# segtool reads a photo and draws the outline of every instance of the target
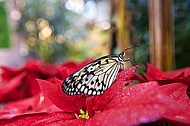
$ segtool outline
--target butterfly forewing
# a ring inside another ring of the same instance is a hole
[[[121,62],[118,61],[118,56],[114,56],[110,55],[108,56],[102,57],[90,63],[78,71],[67,77],[65,81],[63,82],[62,89],[66,94],[71,95],[82,94],[93,95],[97,95],[101,94],[110,87],[112,83],[115,79],[118,72],[119,71]]]

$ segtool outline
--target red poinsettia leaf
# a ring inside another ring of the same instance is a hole
[[[77,66],[78,65],[74,62],[70,61],[66,62],[64,62],[58,66],[61,68],[65,67],[68,68],[76,68]]]
[[[96,96],[91,97],[86,100],[86,106],[88,111],[93,111],[100,110],[107,106],[115,96],[116,95],[120,92],[121,92],[123,87],[130,81],[130,79],[134,73],[136,69],[136,66],[132,67],[128,69],[124,70],[118,74],[118,77],[117,75],[116,79],[109,89],[107,91],[106,90],[104,94]]]
[[[26,90],[26,94],[29,98],[30,97],[39,93],[40,91],[39,85],[37,81],[36,80],[37,78],[41,78],[40,77],[38,74],[34,73],[29,73],[26,77],[24,81],[23,82],[24,89]]]
[[[118,73],[117,78],[116,76],[116,80],[121,81],[127,81],[131,79],[135,72],[135,70],[140,66],[136,65],[138,66],[134,66],[124,70]]]
[[[76,116],[72,113],[57,112],[52,112],[54,113],[48,113],[48,114],[50,117],[39,120],[33,123],[32,125],[36,126],[43,125],[47,125],[45,126],[52,125],[50,126],[56,125],[60,125],[60,126],[64,125],[64,122],[68,120],[73,120],[75,117]]]
[[[41,89],[44,93],[56,106],[60,108],[64,111],[69,112],[79,112],[80,109],[83,108],[85,102],[86,96],[82,95],[70,96],[65,94],[61,89],[62,81],[57,79],[55,79],[54,83],[49,82],[45,80],[41,80],[39,79],[37,80],[39,84]]]
[[[53,104],[52,103],[48,98],[41,93],[42,94],[38,94],[32,97],[16,101],[8,103],[0,110],[0,119],[7,119],[15,116],[20,114],[27,113],[36,112],[40,112],[44,111],[42,112],[56,111],[60,111],[62,110],[58,108]]]
[[[59,74],[58,69],[55,65],[49,64],[45,64],[39,69],[39,73],[40,73],[47,78],[50,77],[59,77],[58,72]]]
[[[24,91],[19,89],[15,89],[17,90],[14,90],[7,94],[2,98],[2,101],[5,103],[18,100],[23,99],[27,97]]]
[[[190,77],[190,67],[188,67],[186,68],[179,69],[177,70],[169,71],[164,73],[164,76],[166,76],[166,78],[179,78]]]
[[[174,126],[189,126],[190,124],[190,119],[189,121],[190,117],[190,113],[189,115],[190,111],[187,112],[184,112],[180,114],[179,113],[171,116],[166,116],[163,118],[167,119],[165,120],[171,122],[171,125]]]
[[[39,100],[39,95],[37,95],[33,97],[20,100],[8,103],[0,110],[0,119],[7,119],[23,113],[30,111],[34,111],[35,104],[40,103],[36,100]]]
[[[184,76],[186,77],[190,77],[190,67],[188,67],[178,70],[176,70],[176,72],[180,71],[180,70],[184,72]]]
[[[41,113],[25,114],[14,117],[11,119],[9,119],[9,123],[5,125],[7,126],[18,125],[18,126],[23,125],[31,125],[35,126],[46,125],[51,125],[51,123],[53,123],[57,121],[58,121],[62,120],[61,121],[73,119],[75,117],[74,114],[65,113],[61,112],[55,112],[51,113]]]
[[[0,94],[1,98],[0,96],[0,101],[8,101],[12,99],[13,98],[7,96],[12,96],[14,97],[15,90],[17,90],[20,85],[22,81],[22,80],[26,74],[25,72],[22,73],[16,76],[8,81],[2,81],[0,84]]]
[[[174,83],[165,85],[159,87],[165,94],[169,96],[173,99],[177,101],[182,102],[184,101],[185,102],[189,101],[189,98],[186,93],[187,89],[187,86],[181,83]]]
[[[49,117],[49,115],[45,113],[38,113],[38,114],[36,113],[34,114],[27,114],[19,115],[15,117],[11,118],[13,119],[8,119],[8,121],[4,120],[0,120],[0,125],[1,123],[3,124],[4,122],[4,126],[6,123],[6,126],[9,126],[16,125],[14,126],[19,125],[30,125],[37,120],[41,120],[41,119]]]
[[[15,77],[16,76],[23,72],[23,68],[10,68],[5,66],[1,66],[0,68],[2,71],[1,76],[2,80],[6,80],[5,81],[7,80],[8,81]]]
[[[107,109],[112,107],[130,105],[132,106],[140,103],[141,104],[145,104],[149,103],[153,104],[157,104],[157,103],[162,105],[164,107],[160,109],[163,109],[168,110],[175,109],[174,113],[172,110],[170,114],[171,114],[183,111],[186,109],[187,109],[187,105],[182,104],[177,101],[173,99],[172,99],[161,90],[157,84],[157,82],[152,82],[154,81],[146,83],[135,85],[125,89],[122,93],[118,94],[107,107]]]
[[[89,120],[89,124],[96,123],[94,124],[101,125],[139,125],[141,124],[153,122],[161,119],[165,117],[166,116],[174,115],[178,113],[182,112],[187,109],[187,105],[182,104],[172,99],[168,96],[163,93],[159,88],[157,82],[149,82],[147,83],[135,85],[125,89],[121,93],[114,97],[114,98],[108,106],[101,112],[97,114]]]
[[[86,122],[86,119],[72,119],[70,120],[62,120],[50,123],[49,125],[52,126],[56,126],[54,125],[59,126],[85,126]]]
[[[61,67],[63,68],[59,68],[59,72],[60,74],[62,79],[65,80],[66,78],[67,77],[71,74],[69,69],[66,67]]]
[[[72,61],[61,64],[58,69],[59,69],[60,72],[63,78],[61,79],[64,79],[71,74],[77,71],[92,61],[92,59],[88,59],[82,62],[77,64],[78,63],[72,62]]]
[[[107,126],[111,125],[120,126],[133,126],[142,124],[147,123],[153,122],[157,120],[161,119],[162,116],[161,116],[160,112],[155,109],[153,105],[149,104],[144,105],[142,104],[138,104],[134,106],[120,107],[111,109],[101,112],[97,114],[93,117],[88,120],[87,122],[87,126],[92,126],[90,125],[97,126]]]
[[[190,100],[186,93],[187,89],[187,86],[183,84],[179,83],[174,83],[172,84],[171,84],[160,86],[160,89],[163,90],[166,95],[170,96],[171,99],[173,99],[181,104],[187,105],[188,106],[187,109],[181,112],[173,114],[174,115],[164,115],[166,116],[164,118],[168,119],[168,120],[182,123],[190,125]]]
[[[108,109],[115,107],[130,105],[135,105],[141,103],[145,102],[143,103],[151,102],[147,100],[147,97],[149,97],[148,93],[149,94],[155,94],[158,92],[154,89],[158,88],[158,83],[154,81],[151,82],[149,82],[141,84],[137,84],[129,87],[122,91],[121,93],[114,97],[114,98],[111,103],[107,106],[106,106],[105,110]],[[154,100],[154,97],[153,98]]]
[[[190,86],[190,77],[186,77],[188,78],[173,78],[175,79],[171,78],[173,79],[169,79],[155,80],[161,85],[162,85],[174,83],[181,83],[186,84],[189,88]]]
[[[30,60],[27,60],[23,67],[25,71],[30,72],[37,72],[38,73],[41,68],[45,63],[41,61],[33,59],[28,59]]]
[[[0,82],[0,93],[2,93],[2,90],[13,90],[11,88],[13,87],[14,89],[16,85],[17,87],[19,82],[20,84],[20,82],[26,74],[27,73],[23,72],[19,74],[18,74],[13,77],[12,77],[8,80],[4,80],[4,78],[2,78],[2,80]],[[10,88],[5,88],[8,87]]]
[[[144,75],[149,81],[156,80],[160,79],[163,75],[163,71],[160,70],[151,64],[149,63],[147,63],[147,71],[148,72],[144,73]]]
[[[181,79],[190,77],[190,66],[189,68],[185,68],[171,71],[165,72],[160,70],[151,64],[148,63],[147,66],[147,72],[143,74],[145,75],[145,76],[149,81],[154,80],[160,80],[175,79]]]

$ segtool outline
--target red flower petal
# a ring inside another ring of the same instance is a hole
[[[68,76],[73,73],[77,71],[92,61],[92,59],[88,59],[84,61],[78,64],[77,64],[74,62],[68,62],[61,64],[59,68],[58,67],[59,72],[62,77],[63,80]]]
[[[32,97],[28,98],[13,102],[7,103],[0,111],[0,119],[8,119],[17,115],[25,113],[37,112],[41,112],[44,111],[42,112],[46,111],[44,112],[53,111],[60,111],[60,109],[58,108],[53,104],[52,103],[49,99],[42,94],[37,94],[39,95],[36,95]]]
[[[39,72],[39,71],[41,68],[45,63],[41,61],[33,59],[31,59],[27,60],[27,61],[23,67],[25,71],[35,72]]]
[[[85,102],[86,96],[82,95],[71,96],[67,95],[61,90],[61,86],[62,82],[61,80],[55,79],[54,83],[53,83],[43,80],[37,79],[39,80],[37,80],[41,88],[41,89],[44,93],[56,106],[60,108],[64,111],[69,112],[79,112],[80,109],[83,108]]]
[[[15,118],[10,119],[7,125],[5,126],[10,126],[14,125],[16,126],[27,125],[25,126],[30,125],[37,125],[35,126],[44,125],[49,125],[47,124],[51,125],[51,123],[53,123],[57,121],[60,122],[58,121],[62,121],[69,120],[75,118],[74,114],[69,114],[61,112],[55,112],[53,113],[40,113],[26,114],[14,117]],[[0,124],[3,124],[3,122],[7,123],[7,121],[6,120],[2,120],[1,122],[0,120]]]
[[[39,85],[36,80],[36,78],[40,78],[38,74],[33,73],[29,73],[26,77],[24,81],[23,80],[23,85],[25,90],[25,94],[29,97],[30,97],[39,93],[40,91]]]
[[[153,122],[161,118],[161,116],[160,112],[155,109],[152,105],[147,104],[147,105],[138,104],[134,106],[116,108],[107,110],[103,112],[98,113],[98,114],[91,118],[87,121],[87,126],[92,126],[90,125],[97,126],[109,126],[113,125],[118,126],[131,126],[140,125],[140,124]]]
[[[170,95],[170,98],[175,100],[176,101],[181,104],[186,105],[188,106],[186,110],[184,111],[182,111],[178,113],[176,113],[172,115],[165,115],[164,119],[165,118],[171,121],[174,121],[179,123],[189,124],[190,126],[190,100],[186,93],[187,89],[187,86],[183,84],[179,83],[175,83],[171,84],[160,86],[160,89],[164,91],[169,97]]]
[[[86,122],[86,119],[73,119],[69,120],[62,120],[50,123],[50,126],[56,126],[54,125],[59,126],[85,126]]]
[[[131,79],[134,74],[137,67],[140,67],[138,65],[136,66],[134,66],[124,70],[118,73],[117,78],[116,76],[116,81],[127,81]]]
[[[165,85],[159,87],[166,95],[171,96],[169,97],[177,101],[181,102],[185,102],[189,101],[189,98],[186,93],[187,89],[187,86],[181,83],[174,83]]]
[[[55,65],[49,64],[46,65],[45,63],[39,70],[38,72],[40,73],[47,78],[52,77],[59,77],[58,73],[59,73],[58,69]]]
[[[149,63],[147,63],[147,71],[148,72],[144,73],[144,75],[149,81],[156,80],[160,79],[163,75],[163,71],[160,70],[151,64]]]
[[[159,88],[158,84],[155,82],[149,82],[142,84],[134,85],[126,89],[116,96],[114,98],[111,102],[105,109],[104,111],[97,114],[88,121],[89,125],[93,124],[96,125],[140,125],[140,124],[153,122],[161,119],[167,115],[173,115],[183,111],[187,108],[187,105],[179,104],[181,103],[177,102],[164,94]]]
[[[180,69],[176,70],[170,71],[164,73],[166,77],[171,78],[172,77],[173,78],[177,78],[190,77],[190,67],[185,68]]]
[[[121,72],[120,72],[116,78],[116,79],[109,89],[107,91],[106,90],[104,94],[96,96],[91,97],[87,99],[86,104],[87,104],[86,106],[88,111],[97,111],[101,110],[108,105],[115,96],[122,91],[122,88],[127,84],[134,73],[136,69],[136,66],[135,66],[133,67],[132,67],[128,69],[124,70]]]
[[[22,73],[23,72],[23,68],[12,68],[1,66],[3,67],[0,67],[2,71],[2,72],[1,76],[3,80],[8,81],[15,77],[16,76]]]
[[[155,80],[161,85],[162,85],[174,83],[181,83],[186,84],[189,88],[190,86],[190,77],[186,78],[179,78],[169,79]]]
[[[160,80],[175,79],[179,79],[186,78],[190,77],[190,66],[189,68],[185,68],[177,70],[170,71],[166,72],[164,72],[160,70],[151,64],[148,63],[147,66],[147,72],[145,73],[144,74],[147,79],[151,81],[154,80]]]
[[[135,105],[141,103],[143,103],[144,101],[145,104],[149,102],[151,102],[146,99],[146,97],[150,97],[146,94],[148,93],[150,96],[151,92],[153,95],[157,93],[157,91],[155,89],[159,88],[158,87],[158,83],[153,81],[151,82],[149,82],[141,84],[137,84],[127,88],[121,92],[121,93],[114,97],[114,99],[112,101],[105,109],[109,109],[115,107],[130,105],[130,106]],[[154,100],[154,97],[151,98]]]
[[[67,67],[63,67],[59,69],[59,72],[63,80],[67,79],[65,78],[67,77],[71,74],[69,69]]]
[[[14,92],[15,94],[15,90],[17,90],[17,89],[20,85],[24,76],[27,74],[23,72],[23,73],[20,74],[6,82],[4,81],[3,80],[0,84],[0,97],[1,95],[0,99],[1,103],[2,101],[4,102],[9,101],[15,99],[14,95],[15,95]],[[15,98],[17,99],[21,98],[19,97]]]

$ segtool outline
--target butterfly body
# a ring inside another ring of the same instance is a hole
[[[68,95],[78,95],[82,94],[93,95],[99,95],[104,93],[111,85],[115,79],[119,71],[122,64],[127,61],[132,61],[130,58],[126,59],[124,59],[125,52],[121,52],[120,54],[116,55],[110,55],[104,56],[100,58],[95,60],[85,66],[76,72],[67,77],[63,82],[62,86],[62,90]]]

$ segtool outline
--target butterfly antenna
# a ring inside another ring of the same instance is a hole
[[[132,58],[130,57],[124,60],[126,63],[126,61],[130,61],[130,62],[134,67],[135,65]],[[127,50],[132,49],[138,47],[140,47],[136,45],[128,48],[127,48],[124,50],[122,51],[125,52]]]
[[[131,47],[130,47],[123,50],[122,52],[126,52],[124,51],[131,49],[138,47],[141,47],[136,45]]]

